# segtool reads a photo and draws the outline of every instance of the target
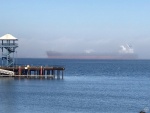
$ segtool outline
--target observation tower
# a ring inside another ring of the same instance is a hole
[[[2,66],[10,67],[14,67],[15,61],[14,60],[14,56],[15,50],[18,46],[19,45],[15,42],[19,40],[13,36],[9,34],[7,34],[1,37],[0,38],[1,44],[0,42],[0,47],[2,51]]]

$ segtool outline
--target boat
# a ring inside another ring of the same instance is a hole
[[[118,53],[114,53],[110,54],[110,53],[103,54],[94,52],[91,50],[86,50],[85,52],[81,53],[72,53],[53,51],[51,50],[46,52],[48,57],[48,58],[53,59],[137,59],[138,57],[138,55],[134,53],[134,50],[130,47],[132,46],[127,45],[125,46],[121,45],[121,47],[120,45],[121,49]]]

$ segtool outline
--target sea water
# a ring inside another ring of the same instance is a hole
[[[35,65],[39,66],[43,65],[48,66],[65,66],[64,76],[64,80],[57,80],[24,79],[2,78],[0,78],[0,113],[139,113],[141,110],[146,109],[148,113],[150,108],[150,60],[63,60],[41,59],[16,59],[17,63],[20,65]]]

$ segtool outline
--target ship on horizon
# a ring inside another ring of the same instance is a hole
[[[124,60],[127,59],[137,59],[138,57],[136,53],[135,55],[133,48],[127,44],[125,45],[126,46],[122,45],[119,47],[121,48],[118,53],[111,53],[113,54],[108,53],[104,54],[98,53],[96,53],[91,50],[86,50],[85,52],[81,53],[67,53],[55,51],[47,51],[47,54],[48,58],[53,59],[113,59],[111,60],[116,59],[116,60],[119,59],[117,60],[121,59],[119,60],[124,59]]]

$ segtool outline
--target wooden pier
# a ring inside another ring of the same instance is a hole
[[[0,67],[0,77],[9,77],[20,78],[39,79],[37,78],[42,79],[63,79],[63,72],[65,69],[64,67],[50,66],[52,67],[46,66],[32,66],[26,65],[28,66],[24,66],[8,67]]]

